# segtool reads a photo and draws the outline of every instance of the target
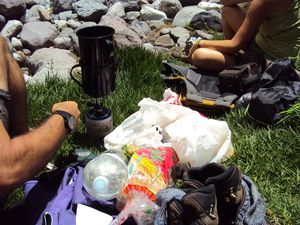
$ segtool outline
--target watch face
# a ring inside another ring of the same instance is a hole
[[[71,131],[73,131],[75,129],[76,125],[76,120],[74,116],[70,116],[68,119],[68,124]]]

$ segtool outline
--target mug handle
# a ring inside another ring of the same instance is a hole
[[[80,84],[80,81],[77,80],[73,75],[73,73],[72,73],[75,68],[80,67],[80,64],[77,64],[73,66],[70,71],[70,75],[73,80],[82,87],[83,86],[81,82]]]

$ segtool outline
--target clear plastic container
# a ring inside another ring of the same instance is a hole
[[[114,151],[106,151],[95,158],[88,163],[84,169],[83,174],[83,185],[86,191],[92,196],[99,200],[110,200],[117,197],[119,195],[126,184],[128,178],[127,165],[127,160],[125,156],[121,153]]]

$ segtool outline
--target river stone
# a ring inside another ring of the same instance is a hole
[[[182,8],[180,1],[176,0],[157,0],[151,5],[154,5],[154,8],[159,10],[165,12],[166,14],[169,18],[173,18]]]
[[[54,39],[53,43],[55,48],[66,49],[70,49],[72,47],[71,38],[67,37],[58,37]]]
[[[73,20],[75,19],[71,19],[67,21],[67,24],[70,28],[75,29],[81,26],[82,23],[78,21]]]
[[[16,20],[9,20],[4,27],[1,32],[1,34],[5,37],[10,39],[12,37],[16,36],[22,29],[23,24],[20,21]]]
[[[26,8],[26,4],[24,0],[1,0],[0,3],[0,14],[4,16],[7,19],[17,19],[22,15],[25,13]]]
[[[41,7],[38,11],[40,19],[42,20],[40,21],[49,21],[49,23],[52,19],[48,10],[47,9],[43,9]]]
[[[75,13],[72,12],[74,11],[66,11],[62,12],[58,14],[58,18],[61,20],[67,20],[67,21],[71,19],[77,19],[78,17],[79,16]]]
[[[24,46],[25,47],[34,50],[38,49],[38,48],[51,46],[54,39],[58,34],[55,25],[52,24],[48,22],[29,22],[24,25],[21,34],[21,40]]]
[[[163,35],[159,37],[158,38],[155,42],[154,44],[161,47],[168,48],[172,47],[176,44],[175,43],[171,37],[169,36],[171,35],[165,34],[167,35]]]
[[[62,49],[52,48],[42,48],[35,51],[32,55],[29,60],[29,64],[30,72],[34,75],[29,83],[44,83],[47,76],[54,77],[58,77],[66,80],[70,79],[69,71],[76,63],[77,57],[71,51]]]
[[[222,21],[220,17],[216,12],[209,11],[205,11],[197,14],[193,17],[189,25],[195,29],[206,29],[208,28],[217,31],[221,32],[222,30]]]
[[[72,3],[75,1],[71,0],[53,0],[53,11],[54,13],[58,13],[71,10],[73,9],[72,7]]]
[[[109,26],[114,28],[115,32],[114,39],[117,45],[118,46],[122,47],[123,46],[142,46],[143,42],[139,36],[134,30],[130,29],[125,21],[119,17],[115,17],[106,15],[101,18],[101,19],[99,24]]]
[[[205,39],[209,40],[213,39],[213,35],[209,34],[202,30],[195,30],[193,34],[193,36],[200,37],[203,39]]]
[[[23,45],[21,41],[17,38],[16,37],[12,37],[11,42],[12,45],[14,49],[18,50],[22,50],[23,49]]]
[[[157,20],[163,20],[167,19],[167,15],[163,12],[155,9],[148,6],[146,6],[142,8],[140,12],[141,14],[141,18],[146,21]]]
[[[190,35],[190,33],[187,29],[180,27],[174,27],[176,28],[172,28],[170,31],[170,34],[172,38],[176,41],[180,38],[183,38],[188,39]]]
[[[0,32],[2,30],[6,23],[6,20],[4,16],[0,15]]]
[[[198,14],[202,12],[206,12],[207,11],[196,6],[186,6],[188,7],[183,7],[176,15],[173,20],[172,24],[176,27],[176,26],[185,27],[189,25],[193,17]]]
[[[132,21],[139,18],[140,16],[140,12],[138,11],[132,11],[130,12],[129,12],[126,14],[126,18],[127,20]]]
[[[149,25],[144,21],[135,20],[131,22],[130,28],[132,29],[136,32],[142,37],[143,37],[150,33],[151,31],[151,29]]]
[[[25,18],[24,23],[32,22],[36,21],[40,21],[41,20],[40,17],[39,11],[42,10],[48,10],[43,6],[39,5],[35,5],[28,10],[26,10]]]
[[[125,15],[124,7],[122,2],[117,2],[111,6],[108,10],[106,15],[116,16],[121,17],[125,17],[126,13]]]
[[[72,5],[78,16],[84,20],[95,21],[93,22],[98,22],[101,18],[107,12],[108,8],[106,5],[104,5],[105,0],[101,1],[95,0],[80,0],[76,2],[72,4]]]

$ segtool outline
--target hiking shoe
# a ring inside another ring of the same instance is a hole
[[[184,214],[184,218],[185,224],[194,225],[218,225],[219,223],[218,215],[217,210],[217,201],[215,189],[214,185],[210,184],[210,185],[203,187],[199,189],[195,189],[184,196],[181,201]]]
[[[216,163],[211,163],[201,167],[196,167],[188,169],[185,173],[183,179],[192,182],[195,180],[201,183],[208,185],[213,184],[215,188],[218,204],[219,225],[225,225],[234,224],[237,212],[237,211],[243,200],[243,191],[241,183],[242,177],[240,172],[237,166],[232,166],[228,169]]]

